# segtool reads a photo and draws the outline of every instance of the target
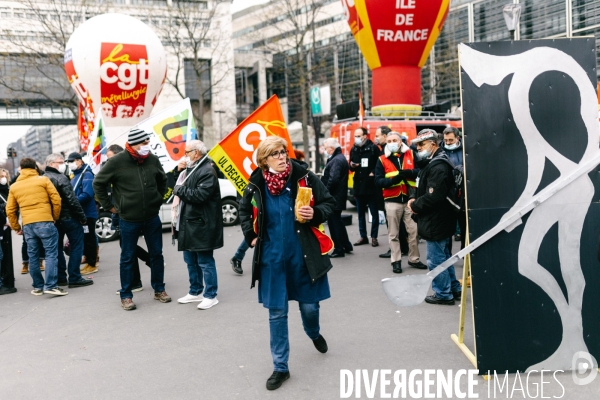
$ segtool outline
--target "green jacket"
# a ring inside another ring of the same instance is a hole
[[[127,151],[123,151],[108,160],[94,179],[93,186],[97,198],[105,210],[115,207],[121,219],[134,222],[148,220],[158,215],[163,201],[163,197],[167,189],[167,179],[159,159],[151,153],[140,166]],[[112,193],[109,196],[109,188]]]

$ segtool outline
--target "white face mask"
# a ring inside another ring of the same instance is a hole
[[[64,164],[59,164],[58,168],[56,169],[62,174],[64,174],[66,170],[66,164],[62,163]]]
[[[137,152],[139,155],[144,156],[149,154],[151,150],[151,149],[150,145],[142,145],[138,151]]]
[[[361,146],[362,142],[362,138],[355,138],[355,145],[357,146]]]
[[[449,145],[445,145],[445,148],[449,150],[453,150],[458,148],[459,144],[457,143],[456,143]]]
[[[3,177],[1,178],[0,179],[0,184],[2,185],[6,185],[7,183],[7,178]]]
[[[399,148],[399,144],[397,143],[388,143],[387,145],[387,149],[389,149],[390,153],[394,153],[398,152]]]
[[[186,165],[189,169],[195,162],[196,161],[192,161],[190,157],[186,156],[184,158],[185,163],[186,161]]]
[[[77,169],[78,168],[76,163],[75,162],[71,162],[67,164],[69,165],[68,166],[71,171],[73,171]]]

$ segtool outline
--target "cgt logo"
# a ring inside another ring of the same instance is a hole
[[[107,49],[111,49],[108,55],[102,59],[102,63],[100,69],[100,74],[102,81],[111,84],[117,83],[118,87],[123,90],[132,90],[138,85],[138,78],[140,84],[147,85],[149,77],[149,68],[147,62],[146,45],[127,45],[126,51],[124,51],[125,45],[121,44],[102,43],[102,55]]]

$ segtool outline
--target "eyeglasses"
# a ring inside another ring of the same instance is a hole
[[[286,150],[282,150],[280,151],[276,151],[270,154],[269,156],[275,159],[278,158],[280,158],[282,156],[287,156],[288,152]]]
[[[184,151],[185,155],[187,156],[187,154],[192,152],[197,150],[195,149],[190,150]]]

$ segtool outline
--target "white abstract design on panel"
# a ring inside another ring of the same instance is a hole
[[[596,92],[585,71],[572,57],[554,48],[539,47],[517,55],[505,56],[495,56],[476,51],[465,45],[460,45],[460,65],[478,88],[484,84],[496,86],[509,75],[513,75],[508,94],[510,109],[526,147],[528,162],[528,175],[525,189],[513,207],[503,216],[502,220],[513,214],[515,210],[530,202],[542,179],[546,157],[558,169],[562,177],[593,158],[600,151],[598,147],[599,128]],[[594,194],[594,187],[588,175],[584,174],[544,203],[534,208],[524,228],[518,251],[518,271],[545,291],[554,303],[562,321],[563,337],[558,349],[548,358],[538,364],[530,366],[527,370],[571,370],[572,356],[579,351],[588,351],[584,339],[581,313],[585,283],[580,261],[580,242],[585,219]],[[530,114],[529,99],[530,88],[535,78],[547,71],[558,71],[570,76],[578,87],[581,100],[581,116],[587,131],[588,140],[585,152],[579,164],[573,162],[554,149],[538,131]],[[539,251],[543,238],[553,225],[558,222],[558,252],[562,276],[567,289],[568,302],[554,277],[537,262]]]

